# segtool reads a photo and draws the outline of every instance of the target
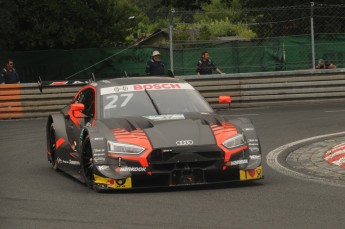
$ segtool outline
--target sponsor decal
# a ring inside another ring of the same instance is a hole
[[[118,93],[127,92],[131,92],[149,90],[174,90],[179,89],[177,90],[184,89],[190,89],[195,90],[190,84],[186,83],[155,83],[153,84],[144,84],[128,85],[109,87],[105,88],[101,88],[101,90],[100,94],[103,95]]]
[[[114,92],[118,93],[123,92],[127,92],[128,91],[128,87],[126,86],[116,86],[118,87],[114,87]]]
[[[105,149],[94,149],[93,152],[96,153],[105,152]]]
[[[176,145],[181,146],[193,145],[194,144],[193,140],[178,140],[177,142],[176,140]]]
[[[248,143],[249,146],[258,146],[260,144],[256,143]]]
[[[91,140],[97,141],[104,140],[104,138],[91,138]]]
[[[147,171],[147,167],[117,167],[115,170],[115,172],[145,172]]]
[[[250,145],[249,150],[254,153],[258,153],[260,151],[259,147],[253,146],[251,146]]]
[[[64,160],[60,158],[57,158],[57,163],[60,164],[65,164],[76,165],[80,165],[80,162],[78,161],[68,160]]]
[[[172,152],[172,149],[162,149],[162,152],[166,153],[167,152]]]
[[[262,174],[262,166],[260,166],[256,168],[251,170],[240,170],[240,180],[246,180],[259,179],[263,177]]]
[[[94,153],[93,156],[96,157],[101,157],[106,155],[106,153]]]
[[[249,158],[254,160],[258,160],[261,159],[261,155],[250,155]]]
[[[145,118],[156,121],[171,120],[178,120],[185,119],[185,116],[182,114],[168,114],[166,115],[158,115],[146,116],[142,116]]]
[[[94,157],[93,161],[97,163],[100,162],[104,162],[105,160],[105,158],[103,157]]]
[[[243,159],[241,160],[231,161],[230,165],[233,166],[237,165],[246,164],[248,163],[248,160],[247,159]]]
[[[94,174],[94,182],[97,184],[104,184],[108,186],[106,187],[117,189],[121,189],[132,188],[132,184],[131,177],[130,177],[123,179],[113,179],[100,176]]]
[[[245,129],[241,129],[244,131],[254,131],[254,128],[243,128]]]
[[[109,170],[111,168],[107,165],[100,165],[102,166],[97,166],[97,168],[100,172],[101,171]]]

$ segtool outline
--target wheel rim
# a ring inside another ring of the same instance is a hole
[[[89,182],[93,181],[93,164],[92,153],[91,146],[89,141],[88,139],[85,143],[85,145],[83,155],[83,169],[85,177],[88,181]]]

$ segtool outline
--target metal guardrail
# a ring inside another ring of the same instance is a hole
[[[218,109],[228,108],[226,104],[218,104],[218,95],[230,95],[232,98],[232,107],[251,107],[262,106],[287,105],[304,103],[329,102],[345,102],[345,69],[333,69],[331,70],[311,70],[284,72],[256,73],[249,73],[225,75],[191,76],[187,76],[179,77],[186,80],[198,90],[210,104],[213,108]]]
[[[263,106],[284,105],[304,103],[327,102],[345,102],[345,69],[333,69],[331,70],[317,70],[265,73],[246,73],[222,75],[184,76],[178,77],[187,81],[197,89],[211,105],[214,109],[224,109],[229,107],[225,104],[218,104],[218,95],[230,95],[232,98],[232,107],[248,107]],[[45,88],[41,94],[36,83],[27,83],[25,84],[0,85],[0,119],[25,118],[33,118],[46,117],[51,113],[57,113],[61,108],[69,103],[75,94],[81,87],[80,85],[74,86],[63,86],[51,88]]]

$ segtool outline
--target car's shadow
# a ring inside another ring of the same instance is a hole
[[[238,181],[234,181],[234,182],[223,183],[211,184],[207,184],[187,185],[181,186],[159,187],[154,187],[131,189],[127,189],[109,190],[101,191],[101,193],[110,194],[118,193],[119,194],[128,194],[132,193],[139,194],[151,193],[174,192],[188,192],[193,191],[210,190],[229,189],[244,188],[248,188],[262,186],[262,182],[258,181],[248,181],[242,182]]]

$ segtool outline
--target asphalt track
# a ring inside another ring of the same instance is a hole
[[[264,159],[263,164],[265,179],[253,183],[220,185],[213,187],[205,187],[149,190],[99,194],[64,174],[53,171],[46,159],[45,138],[45,120],[41,119],[32,120],[0,121],[0,228],[158,228],[345,228],[345,209],[344,200],[345,188],[337,186],[301,179],[278,172],[267,165],[266,160],[268,153],[284,145],[304,139],[345,131],[345,104],[310,104],[301,106],[272,107],[230,110],[229,114],[234,117],[241,116],[250,118],[254,123],[261,141]]]

